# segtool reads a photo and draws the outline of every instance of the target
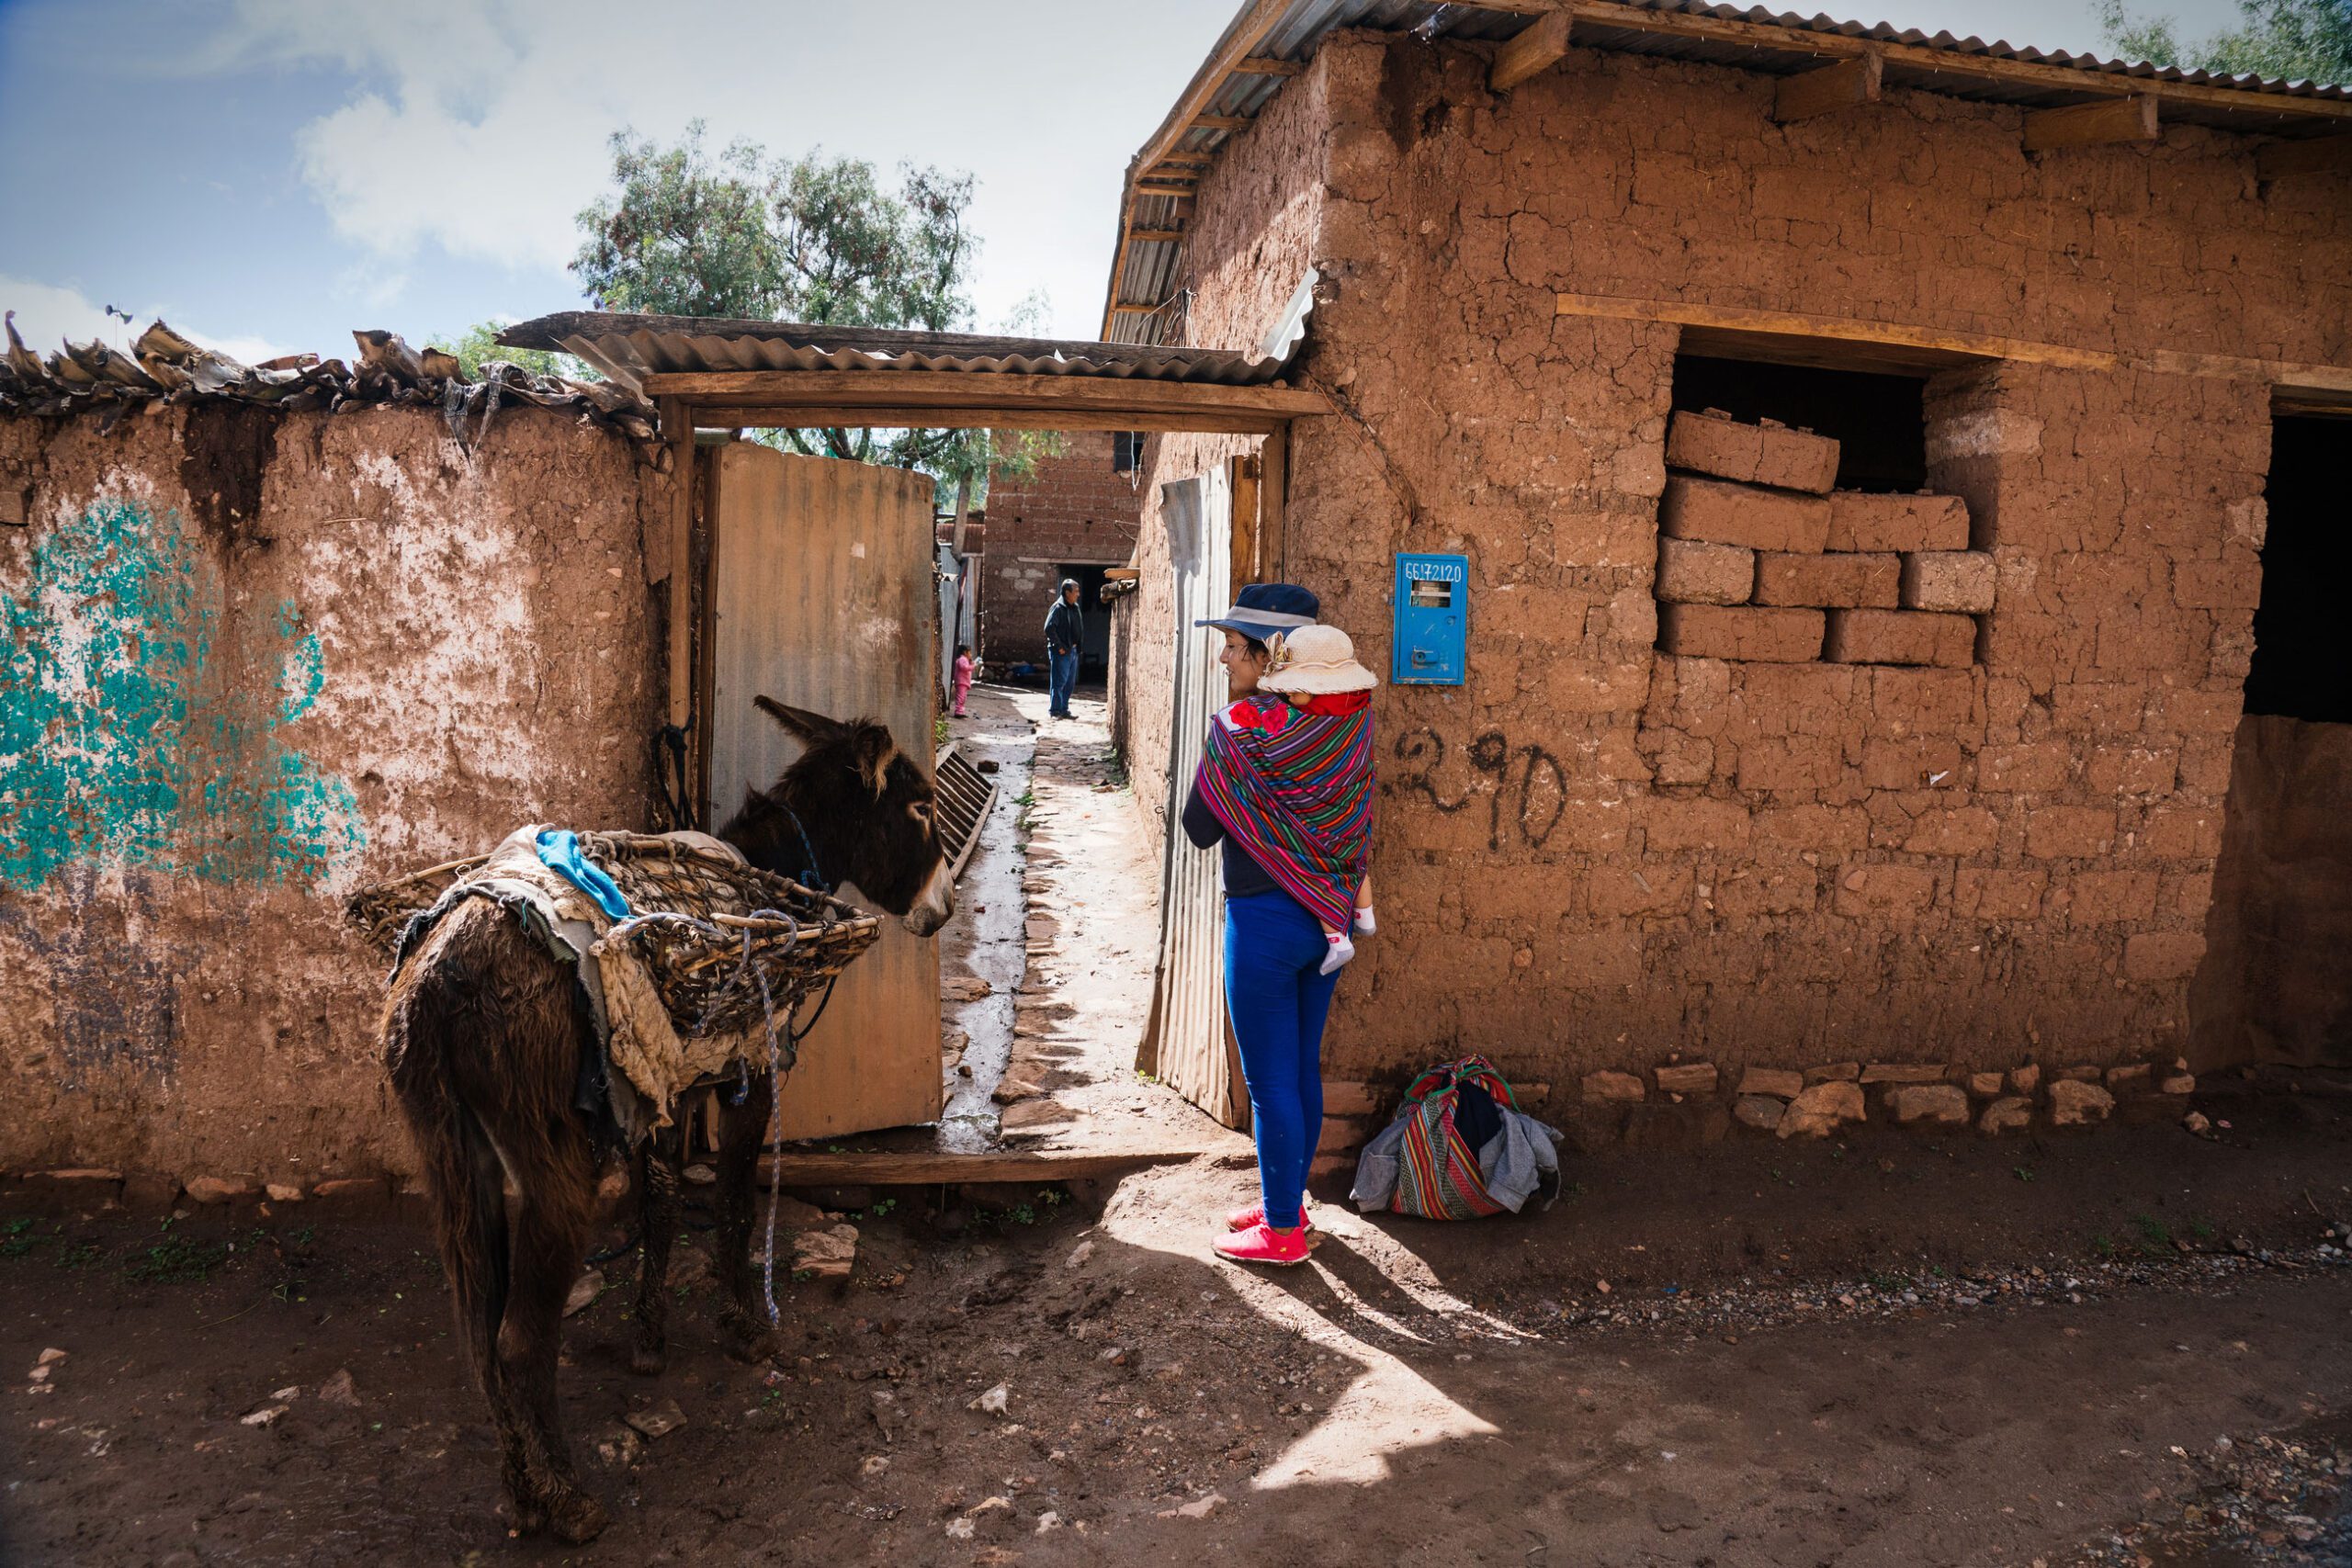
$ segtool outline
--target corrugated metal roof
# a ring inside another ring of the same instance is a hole
[[[62,352],[42,356],[26,346],[8,310],[5,319],[6,351],[0,358],[0,413],[59,416],[96,410],[115,418],[152,403],[222,400],[273,407],[288,412],[403,405],[435,408],[460,438],[477,439],[503,406],[514,404],[572,410],[641,440],[654,438],[654,410],[631,390],[616,385],[537,376],[509,363],[488,365],[478,378],[465,376],[455,357],[437,349],[413,350],[397,334],[379,330],[356,331],[356,364],[304,353],[251,367],[191,342],[158,320],[124,354],[101,342],[66,343]]]
[[[2114,78],[2198,91],[2163,98],[2165,119],[2249,131],[2298,135],[2324,132],[2318,105],[2352,105],[2352,87],[2159,66],[1917,29],[1688,0],[1618,0],[1614,5],[1573,5],[1573,46],[1725,65],[1769,74],[1786,74],[1817,66],[1826,56],[1867,41],[1951,56],[1950,68],[1917,60],[1887,62],[1885,83],[1966,99],[2039,108],[2114,95]],[[1294,0],[1253,43],[1250,59],[1302,64],[1335,29],[1356,28],[1456,39],[1496,41],[1514,36],[1537,19],[1528,11],[1418,0]],[[1117,305],[1159,306],[1182,287],[1182,242],[1129,239],[1116,262],[1111,300]],[[1189,196],[1137,194],[1136,179],[1194,185],[1206,169],[1147,165],[1149,145],[1131,169],[1123,202],[1122,231],[1165,231],[1179,229]],[[1214,85],[1204,114],[1252,119],[1284,83],[1282,75],[1236,70]],[[1215,159],[1237,130],[1200,126],[1177,135],[1174,150]],[[1113,310],[1107,331],[1118,342],[1148,342],[1165,317]],[[1732,24],[1743,30],[1712,37],[1660,30],[1678,17]],[[2052,69],[2109,80],[2079,88],[2047,74]],[[1255,5],[1246,4],[1209,60],[1214,62]],[[2005,73],[1991,68],[2005,62],[2019,69]]]
[[[563,312],[516,324],[498,339],[507,346],[558,349],[574,354],[634,390],[647,375],[715,371],[850,371],[1045,375],[1237,385],[1266,384],[1279,377],[1286,362],[1229,351],[738,320],[596,312]]]

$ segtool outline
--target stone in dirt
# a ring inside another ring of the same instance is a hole
[[[572,1284],[563,1307],[563,1315],[567,1317],[575,1315],[595,1301],[605,1289],[605,1281],[600,1269],[593,1267],[584,1269]]]
[[[273,1202],[287,1203],[301,1201],[305,1195],[304,1190],[299,1185],[273,1182],[264,1184],[266,1196]]]
[[[1826,1137],[1848,1122],[1865,1120],[1867,1112],[1860,1086],[1848,1080],[1833,1080],[1810,1086],[1789,1105],[1776,1130],[1779,1137],[1804,1136]]]
[[[818,1280],[847,1279],[853,1270],[859,1233],[855,1227],[842,1223],[823,1230],[806,1230],[795,1236],[793,1247],[793,1269],[796,1274],[807,1274]]]
[[[1582,1081],[1583,1099],[1589,1102],[1608,1102],[1638,1101],[1645,1098],[1645,1090],[1641,1079],[1630,1074],[1613,1071],[1601,1071],[1586,1075]]]
[[[1662,1093],[1705,1094],[1714,1092],[1719,1073],[1713,1065],[1702,1063],[1655,1068],[1657,1084]]]
[[[1733,1111],[1735,1117],[1744,1124],[1766,1131],[1776,1130],[1784,1116],[1787,1107],[1781,1100],[1766,1095],[1743,1095],[1735,1104]]]
[[[281,1403],[266,1404],[242,1416],[241,1424],[248,1427],[264,1427],[272,1426],[288,1413],[288,1405]]]
[[[2139,1091],[2146,1088],[2152,1077],[2152,1069],[2147,1063],[2136,1063],[2109,1067],[2106,1074],[2106,1087],[2112,1092],[2119,1094]]]
[[[2004,1075],[1999,1071],[1970,1073],[1966,1081],[1969,1093],[1977,1098],[1988,1100],[2000,1097],[2004,1083]]]
[[[2008,1077],[2009,1086],[2014,1093],[2030,1096],[2036,1089],[2041,1082],[2041,1069],[2037,1064],[2028,1064],[2009,1069]]]
[[[1794,1100],[1804,1088],[1804,1076],[1796,1070],[1750,1067],[1744,1071],[1736,1092],[1743,1097],[1770,1096],[1783,1100]]]
[[[1002,1415],[1008,1410],[1010,1392],[1009,1383],[1001,1382],[988,1390],[968,1404],[967,1408],[993,1415]]]
[[[40,1366],[49,1366],[67,1359],[70,1353],[62,1348],[49,1348],[40,1352],[36,1364]]]
[[[2204,1135],[2209,1132],[2211,1124],[2210,1119],[2201,1113],[2192,1111],[2181,1121],[2184,1129],[2195,1135]]]
[[[2025,1130],[2030,1125],[2031,1118],[2031,1101],[2021,1096],[2011,1096],[1996,1100],[1986,1107],[1978,1123],[1980,1131],[1990,1137],[2007,1132]]]
[[[338,1371],[321,1384],[316,1396],[322,1404],[349,1408],[359,1406],[360,1402],[353,1375],[347,1369]]]
[[[1860,1062],[1849,1061],[1818,1066],[1806,1069],[1804,1076],[1806,1085],[1833,1081],[1849,1081],[1858,1079],[1861,1069]]]
[[[629,1426],[615,1423],[601,1433],[594,1441],[594,1450],[600,1461],[607,1467],[619,1467],[634,1462],[642,1451],[644,1440]]]
[[[992,994],[993,988],[989,981],[974,976],[964,975],[947,977],[943,983],[943,996],[945,1000],[953,1002],[968,1002],[983,998]]]
[[[2057,1126],[2088,1125],[2104,1121],[2115,1107],[2114,1097],[2099,1085],[2071,1079],[2063,1079],[2052,1084],[2049,1091],[2052,1123]]]
[[[1900,1086],[1892,1090],[1887,1099],[1898,1125],[1928,1121],[1942,1123],[1965,1123],[1969,1118],[1969,1104],[1966,1093],[1960,1087],[1950,1084],[1918,1084]]]
[[[259,1189],[250,1182],[209,1177],[198,1177],[186,1183],[186,1194],[190,1201],[203,1205],[219,1205],[229,1204],[254,1197]]]
[[[686,1418],[675,1399],[665,1399],[643,1410],[632,1411],[624,1418],[628,1426],[649,1438],[658,1439],[686,1426]]]
[[[1860,1081],[1865,1084],[1891,1083],[1900,1084],[1940,1083],[1946,1076],[1944,1066],[1936,1064],[1903,1063],[1872,1063],[1862,1070]]]
[[[1161,1518],[1173,1518],[1180,1517],[1195,1519],[1207,1517],[1226,1502],[1220,1492],[1213,1492],[1203,1496],[1171,1509],[1160,1511],[1157,1516]]]
[[[2165,1077],[2158,1084],[2158,1092],[2169,1096],[2187,1096],[2195,1092],[2198,1079],[2192,1075],[2183,1073]]]
[[[1008,1077],[992,1091],[991,1098],[997,1104],[1010,1104],[1045,1093],[1042,1086],[1022,1078]]]

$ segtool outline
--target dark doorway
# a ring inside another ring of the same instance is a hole
[[[1838,489],[1888,492],[1912,492],[1926,487],[1924,380],[1908,376],[1683,355],[1675,359],[1671,407],[1692,413],[1716,408],[1745,423],[1769,419],[1839,440],[1841,447],[1837,484]]]
[[[1112,615],[1110,608],[1100,602],[1100,591],[1106,581],[1107,568],[1101,564],[1063,564],[1057,568],[1062,579],[1076,581],[1080,586],[1079,604],[1083,619],[1080,676],[1082,682],[1106,680]]]
[[[2344,483],[2347,456],[2352,456],[2352,420],[2282,416],[2274,421],[2272,458],[2267,487],[2268,526],[2261,555],[2261,591],[2254,623],[2255,647],[2245,690],[2245,712],[2326,723],[2352,723],[2352,619],[2345,615],[2344,590],[2352,581],[2352,510]]]
[[[2340,589],[2352,567],[2352,515],[2341,486],[2342,457],[2352,448],[2352,420],[2280,416],[2274,421],[2272,461],[2266,489],[2268,517],[2243,717],[2237,727],[2206,933],[2208,951],[2190,988],[2192,1035],[2198,1068],[2256,1062],[2352,1066],[2352,969],[2343,960],[2352,944],[2352,638],[2340,605]]]

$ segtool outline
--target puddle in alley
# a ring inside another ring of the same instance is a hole
[[[1004,1075],[1013,1035],[1015,998],[1025,969],[1023,861],[1020,834],[1021,799],[1029,790],[1035,746],[1034,728],[1002,689],[976,684],[969,696],[967,718],[948,720],[948,734],[959,751],[976,765],[998,764],[989,778],[998,791],[956,891],[959,916],[943,934],[943,1029],[947,1040],[939,1146],[944,1152],[975,1152],[993,1146],[1000,1117],[991,1097]],[[971,998],[968,976],[987,983],[988,994]],[[964,1041],[960,1054],[953,1047],[959,1030]]]

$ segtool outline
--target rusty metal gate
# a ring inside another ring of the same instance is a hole
[[[1224,1008],[1222,953],[1223,919],[1218,852],[1194,848],[1178,822],[1204,748],[1207,726],[1227,697],[1227,682],[1216,658],[1222,634],[1193,624],[1229,604],[1233,497],[1223,465],[1207,474],[1164,486],[1162,512],[1170,541],[1175,620],[1169,806],[1161,904],[1162,923],[1154,1003],[1139,1058],[1171,1088],[1228,1126],[1246,1126],[1249,1110]]]
[[[754,443],[731,442],[717,453],[708,582],[707,822],[721,823],[741,806],[747,787],[769,784],[800,749],[752,700],[758,694],[839,718],[869,716],[886,723],[903,751],[915,760],[932,756],[937,691],[932,479],[907,470],[782,453]],[[824,1017],[800,1048],[799,1061],[782,1099],[780,1136],[803,1138],[935,1121],[941,1112],[939,962],[936,944],[886,919],[876,946],[843,973]]]

